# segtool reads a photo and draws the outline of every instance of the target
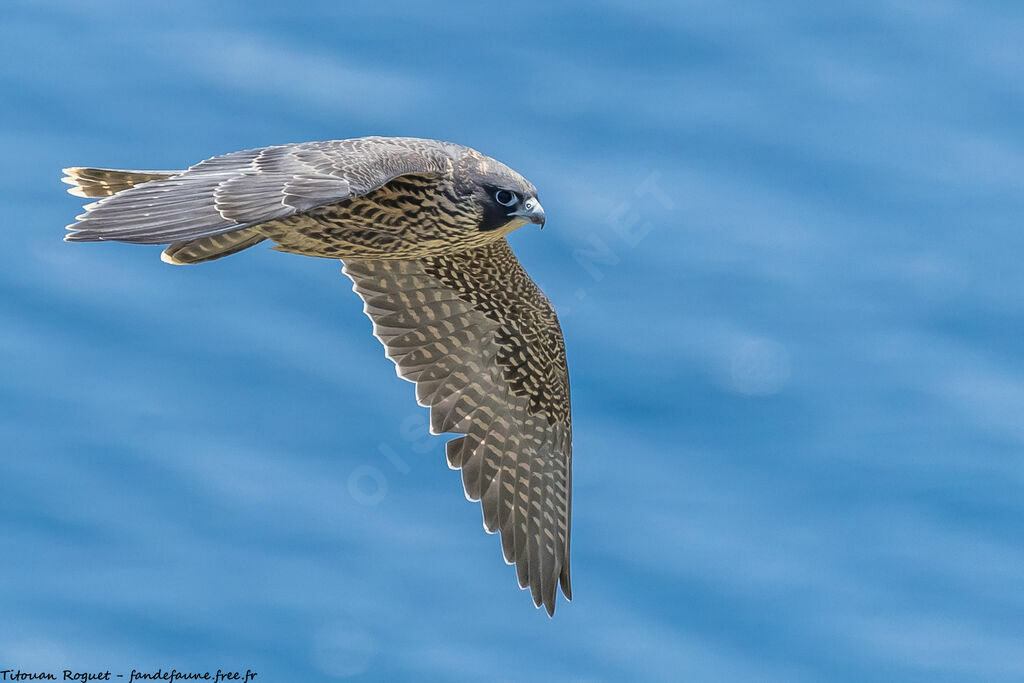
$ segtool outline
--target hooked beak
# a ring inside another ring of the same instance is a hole
[[[543,229],[545,222],[545,214],[542,206],[538,200],[534,197],[527,200],[524,204],[522,209],[509,213],[509,217],[518,217],[532,223],[537,224]]]

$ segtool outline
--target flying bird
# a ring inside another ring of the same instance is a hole
[[[520,588],[529,587],[535,605],[553,616],[558,586],[570,600],[571,436],[570,390],[563,337],[554,308],[519,263],[505,238],[511,231],[530,223],[544,227],[545,215],[534,186],[511,168],[470,148],[452,143],[416,138],[364,138],[279,145],[215,156],[181,171],[143,171],[73,167],[64,170],[71,195],[95,199],[68,229],[66,241],[107,241],[167,245],[161,260],[178,266],[220,259],[269,239],[279,251],[340,260],[399,376],[414,383],[418,403],[430,409],[430,432],[460,434],[445,445],[448,465],[461,471],[466,497],[481,504],[486,532],[499,532],[504,560],[515,565]]]

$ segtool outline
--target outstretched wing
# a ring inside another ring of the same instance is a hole
[[[516,564],[520,587],[531,589],[534,603],[553,614],[558,583],[571,600],[569,556],[571,499],[571,426],[568,376],[562,335],[553,307],[522,268],[504,238],[485,246],[450,255],[414,260],[347,261],[344,270],[365,302],[364,308],[399,375],[415,383],[418,403],[430,407],[431,433],[464,433],[446,444],[449,466],[461,469],[467,498],[482,501],[484,525],[489,534],[500,530],[505,561]]]
[[[208,159],[174,176],[143,183],[86,206],[87,211],[68,227],[67,241],[111,240],[147,244],[163,244],[200,238],[272,220],[365,194],[402,175],[436,176],[447,172],[450,162],[449,143],[411,138],[361,138],[344,140],[290,144],[236,152]]]

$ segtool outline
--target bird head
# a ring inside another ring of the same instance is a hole
[[[479,217],[478,230],[487,232],[496,231],[505,234],[528,223],[538,224],[543,228],[545,221],[545,213],[538,199],[535,186],[518,173],[500,162],[466,147],[464,152],[456,162],[455,176],[464,196],[473,203]]]

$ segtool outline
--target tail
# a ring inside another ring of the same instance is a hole
[[[161,260],[172,265],[186,265],[202,263],[228,256],[253,246],[267,238],[254,227],[249,227],[188,241],[175,243],[169,246],[161,255]]]
[[[106,197],[139,184],[151,181],[169,178],[183,171],[137,171],[76,167],[62,169],[65,174],[61,181],[73,186],[67,190],[72,195],[87,198]]]
[[[142,183],[170,178],[184,171],[148,171],[71,167],[63,169],[65,176],[62,181],[73,186],[67,190],[72,195],[88,198],[99,198],[111,196]],[[171,244],[161,255],[161,261],[175,265],[196,264],[213,260],[236,253],[262,241],[266,238],[252,227]]]

